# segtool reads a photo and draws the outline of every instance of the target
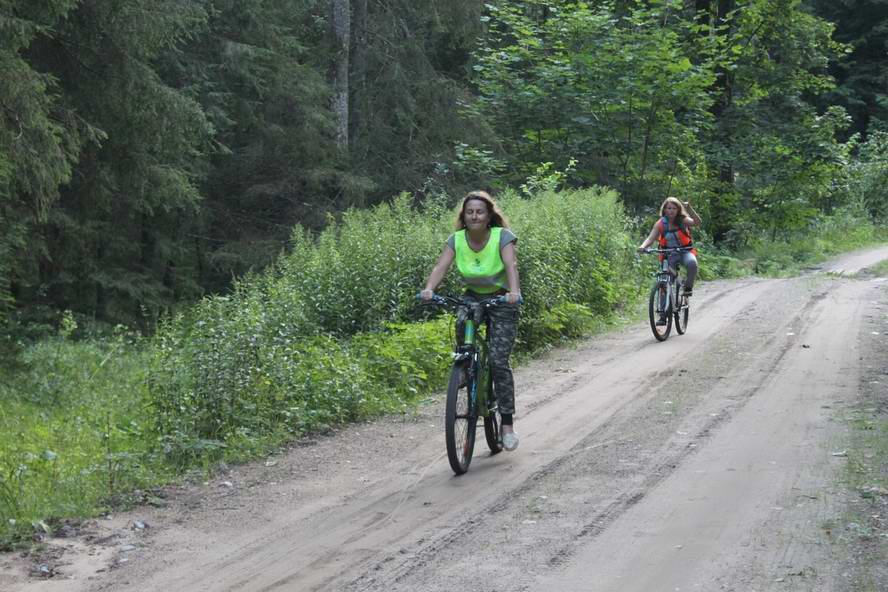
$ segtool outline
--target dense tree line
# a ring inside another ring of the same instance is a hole
[[[888,119],[888,30],[888,3],[881,0],[845,0],[838,2],[827,0],[811,0],[810,3],[816,14],[833,24],[835,28],[833,38],[839,42],[847,44],[847,52],[839,59],[831,62],[829,69],[836,81],[836,86],[821,97],[820,105],[835,104],[843,106],[852,118],[852,124],[847,133],[858,133],[865,134],[870,130],[883,129]]]
[[[708,234],[718,243],[738,248],[759,236],[802,230],[817,216],[853,204],[879,216],[886,214],[884,183],[886,100],[886,4],[877,0],[617,0],[609,1],[333,0],[0,0],[0,307],[3,323],[66,309],[104,321],[151,324],[160,313],[205,293],[225,290],[231,278],[265,266],[286,248],[294,224],[319,230],[331,214],[384,201],[404,190],[422,198],[476,186],[535,188],[554,178],[571,186],[609,185],[617,189],[630,209],[645,214],[670,192],[695,200],[706,214]]]

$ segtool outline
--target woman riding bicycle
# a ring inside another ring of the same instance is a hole
[[[483,191],[472,191],[465,197],[455,225],[456,231],[448,239],[438,260],[430,274],[420,295],[423,300],[430,300],[454,260],[464,283],[468,286],[464,297],[478,299],[503,294],[508,305],[488,308],[489,328],[489,358],[495,394],[500,412],[503,448],[510,452],[518,447],[518,437],[513,428],[514,398],[514,381],[509,359],[517,333],[518,309],[516,305],[521,297],[515,244],[518,238],[506,227],[508,223],[490,195]],[[457,336],[462,334],[460,327],[465,321],[466,309],[460,309],[457,319]]]
[[[689,202],[682,202],[674,197],[667,197],[663,202],[660,209],[660,217],[654,224],[648,236],[638,248],[638,251],[644,251],[656,240],[661,248],[675,248],[689,246],[693,244],[690,227],[702,225],[702,221],[699,215],[694,209]],[[680,264],[686,268],[686,276],[684,286],[684,296],[691,297],[694,282],[697,274],[698,268],[695,248],[685,251],[676,251],[668,255],[668,265],[675,270]]]

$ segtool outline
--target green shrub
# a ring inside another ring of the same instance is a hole
[[[152,382],[152,399],[157,421],[156,426],[169,459],[182,465],[203,457],[214,458],[239,456],[242,450],[272,433],[269,446],[282,440],[384,412],[404,409],[407,402],[442,385],[449,350],[445,320],[413,325],[390,325],[387,331],[356,335],[350,342],[324,335],[306,336],[297,340],[253,340],[230,330],[221,335],[201,335],[201,347],[191,350],[189,363],[183,364],[183,350],[197,342],[193,332],[180,341],[166,329],[163,348],[159,350]]]
[[[754,261],[742,260],[738,259],[729,255],[706,251],[701,250],[698,255],[699,267],[699,278],[705,281],[721,278],[736,278],[753,274]]]
[[[361,359],[374,384],[390,390],[396,396],[413,398],[441,387],[446,379],[453,345],[451,340],[453,320],[449,315],[432,321],[403,324],[388,323],[385,331],[359,334],[350,341],[350,349]]]
[[[432,264],[440,253],[452,222],[450,212],[444,212],[436,203],[421,211],[411,208],[408,197],[403,194],[391,204],[379,206],[370,210],[350,210],[344,213],[340,221],[331,220],[326,230],[314,242],[301,230],[294,233],[293,252],[283,258],[278,267],[279,273],[270,283],[270,289],[298,294],[302,300],[307,321],[316,331],[347,335],[380,328],[382,322],[396,322],[408,317],[414,306],[414,295],[421,287]]]
[[[387,409],[384,393],[378,392],[359,360],[354,358],[343,344],[328,336],[315,336],[285,345],[257,344],[255,348],[238,349],[245,341],[232,340],[232,346],[213,356],[200,356],[194,373],[179,367],[180,357],[168,356],[158,361],[152,395],[158,429],[168,458],[177,463],[189,463],[195,458],[208,457],[212,459],[224,457],[234,441],[246,442],[272,433],[290,437],[370,415]]]
[[[238,283],[231,295],[205,299],[188,312],[163,324],[157,336],[150,390],[158,435],[170,457],[189,463],[193,457],[226,456],[235,447],[276,434],[282,438],[404,406],[404,402],[442,386],[447,372],[446,320],[404,324],[421,316],[415,299],[452,228],[455,212],[436,200],[420,211],[411,207],[405,195],[390,204],[364,211],[349,210],[314,240],[300,228],[293,232],[293,249],[269,272]],[[546,192],[528,199],[508,192],[500,200],[519,238],[519,264],[525,298],[519,345],[529,350],[581,332],[593,315],[603,319],[630,295],[635,271],[624,213],[613,192],[596,189],[570,192]],[[456,273],[451,273],[438,291],[457,294]]]
[[[515,194],[506,194],[500,201],[513,222],[513,228],[518,238],[519,267],[525,303],[522,309],[521,340],[530,349],[546,344],[535,340],[547,332],[536,333],[530,328],[557,306],[568,303],[581,304],[593,314],[600,316],[611,315],[621,302],[632,298],[637,272],[633,245],[628,232],[628,221],[614,191],[600,189],[591,189],[583,191],[546,192],[529,199],[521,199]]]
[[[553,344],[565,339],[574,339],[586,334],[594,327],[595,317],[588,307],[582,304],[566,302],[557,305],[538,316],[530,319],[522,320],[522,333],[528,337],[530,343],[537,344],[537,348],[546,345]]]

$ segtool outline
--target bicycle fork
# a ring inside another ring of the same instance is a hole
[[[671,283],[666,279],[658,279],[659,295],[658,303],[659,305],[657,312],[662,315],[668,314],[671,310]]]
[[[468,394],[468,406],[467,413],[469,421],[476,421],[479,416],[487,417],[490,403],[488,389],[490,378],[489,373],[482,366],[487,363],[486,356],[482,356],[483,343],[479,344],[476,329],[476,320],[473,315],[466,319],[464,330],[464,345],[454,356],[454,361],[464,361],[467,385],[469,385]],[[479,392],[485,405],[479,405]]]

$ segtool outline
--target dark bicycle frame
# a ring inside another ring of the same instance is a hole
[[[500,440],[500,426],[497,414],[497,403],[492,391],[492,383],[488,357],[487,341],[489,324],[487,310],[492,307],[507,303],[504,295],[485,298],[450,297],[436,294],[427,302],[455,310],[462,308],[468,308],[461,341],[458,335],[453,354],[453,368],[451,374],[451,383],[454,379],[455,373],[463,372],[468,394],[466,417],[467,427],[466,440],[462,456],[460,456],[452,425],[447,427],[447,438],[448,458],[452,468],[457,475],[465,473],[468,469],[473,453],[477,420],[480,417],[484,419],[486,439],[492,454],[496,454],[502,450],[502,444]],[[482,336],[479,330],[483,325],[485,330]]]

